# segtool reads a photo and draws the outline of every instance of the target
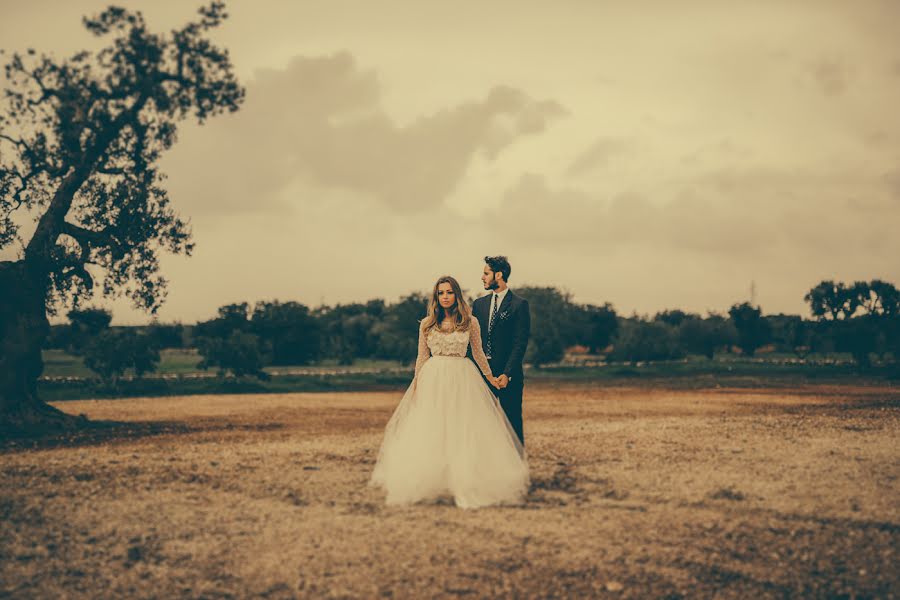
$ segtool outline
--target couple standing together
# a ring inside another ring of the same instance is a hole
[[[464,299],[458,282],[451,276],[441,277],[435,285],[426,317],[420,324],[415,376],[387,424],[369,484],[387,491],[386,504],[409,504],[450,494],[459,508],[521,503],[530,483],[522,423],[523,361],[530,331],[530,315],[527,300],[515,295],[507,286],[511,270],[507,257],[486,257],[481,281],[490,293],[475,300],[470,310]]]

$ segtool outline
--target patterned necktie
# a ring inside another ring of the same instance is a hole
[[[499,307],[498,295],[494,294],[492,299],[493,303],[493,308],[490,315],[489,326],[487,341],[486,356],[492,357],[492,338],[493,324],[497,315]]]

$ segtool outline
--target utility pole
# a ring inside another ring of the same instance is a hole
[[[750,291],[750,303],[752,306],[756,306],[756,297],[757,291],[756,287],[755,280],[751,280]]]

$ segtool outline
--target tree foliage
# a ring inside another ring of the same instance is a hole
[[[419,324],[426,314],[429,297],[421,293],[412,293],[403,297],[397,302],[384,308],[383,317],[373,331],[377,338],[375,342],[377,356],[381,358],[397,360],[405,364],[411,363],[415,360],[417,352]]]
[[[320,344],[318,323],[311,314],[309,308],[298,302],[265,301],[256,304],[250,319],[250,330],[267,344],[270,355],[270,365],[304,365],[319,357]]]
[[[728,313],[737,332],[737,344],[743,353],[752,357],[758,349],[770,340],[771,329],[768,322],[762,318],[761,309],[752,305],[748,302],[732,305]]]
[[[900,330],[900,293],[894,285],[879,279],[868,281],[856,281],[851,286],[841,282],[823,281],[810,290],[804,298],[810,305],[811,312],[823,324],[830,322],[830,335],[837,350],[850,353],[861,368],[871,365],[871,356],[874,352],[883,357],[890,352],[897,363],[900,352],[900,342],[897,338]],[[860,308],[865,312],[861,315],[853,316]]]
[[[115,384],[119,378],[130,369],[136,377],[141,377],[147,373],[155,371],[160,361],[159,348],[152,336],[146,333],[138,333],[130,328],[115,330],[105,330],[91,339],[83,349],[85,366],[100,375],[105,382]]]
[[[804,300],[810,304],[811,313],[815,318],[837,320],[841,318],[848,319],[853,316],[860,304],[859,290],[847,286],[843,283],[827,280],[821,282],[813,288],[804,296]]]
[[[571,294],[553,287],[526,286],[517,288],[515,293],[528,300],[531,316],[531,328],[528,347],[526,351],[525,362],[538,366],[558,361],[563,358],[568,339],[573,341],[578,327],[573,318],[575,314]]]
[[[236,377],[251,376],[267,380],[269,375],[262,370],[265,363],[259,337],[251,333],[235,330],[226,337],[210,337],[198,339],[198,348],[204,359],[198,365],[201,369],[217,368],[220,375],[230,372]]]
[[[70,352],[79,353],[88,342],[109,328],[112,318],[112,314],[109,310],[98,308],[86,308],[84,309],[74,309],[68,312],[67,316],[70,322],[66,338],[67,348]]]
[[[631,318],[622,320],[612,354],[613,360],[635,363],[641,361],[666,360],[683,357],[684,351],[679,347],[676,327],[665,322],[653,320],[649,321],[637,318]]]
[[[805,320],[798,315],[788,315],[781,314],[765,317],[771,328],[771,339],[775,344],[777,350],[791,352],[800,358],[805,358],[812,350],[814,343],[814,323]]]
[[[677,338],[681,346],[686,353],[704,356],[709,359],[713,359],[716,352],[737,342],[737,333],[732,322],[720,315],[712,314],[703,319],[698,315],[686,315],[678,320],[677,331]]]
[[[606,303],[600,306],[589,304],[580,305],[577,309],[582,318],[578,321],[577,330],[577,340],[588,348],[593,355],[602,351],[610,345],[619,328],[619,317],[611,304]]]
[[[8,86],[0,116],[0,249],[18,240],[29,275],[48,278],[44,298],[47,310],[53,312],[59,300],[68,298],[76,305],[93,294],[95,274],[104,274],[98,289],[107,297],[124,293],[139,307],[155,313],[165,297],[166,280],[159,272],[158,249],[191,254],[190,227],[173,210],[156,162],[176,142],[176,123],[190,115],[201,122],[224,111],[235,111],[245,95],[234,76],[228,53],[209,42],[206,35],[227,17],[223,2],[213,2],[199,11],[201,18],[165,35],[149,31],[142,14],[112,6],[93,18],[84,18],[84,26],[92,33],[111,42],[97,53],[82,51],[63,61],[29,51],[25,57],[15,52],[5,67]],[[21,239],[16,214],[22,210],[39,214],[37,227],[28,243]]]

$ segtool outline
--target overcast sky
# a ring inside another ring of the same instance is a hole
[[[162,162],[173,202],[192,223],[197,248],[192,258],[164,256],[162,264],[171,288],[159,319],[192,322],[214,316],[217,306],[236,301],[295,300],[312,306],[384,298],[428,290],[439,275],[453,274],[470,294],[482,293],[479,279],[485,254],[506,254],[514,267],[510,285],[555,285],[570,291],[577,302],[612,303],[620,313],[651,313],[666,308],[725,311],[731,304],[749,299],[751,280],[764,313],[808,313],[802,295],[820,280],[886,279],[900,285],[900,81],[900,1],[783,0],[486,2],[249,1],[229,2],[230,18],[213,38],[229,49],[248,97],[241,111],[200,125],[183,123],[178,144]],[[107,3],[0,0],[0,48],[34,48],[64,57],[93,43],[79,16],[99,12]],[[196,6],[187,1],[119,2],[143,10],[152,28],[168,31],[192,18]],[[113,308],[115,323],[144,323],[149,318],[120,301],[99,304]]]

